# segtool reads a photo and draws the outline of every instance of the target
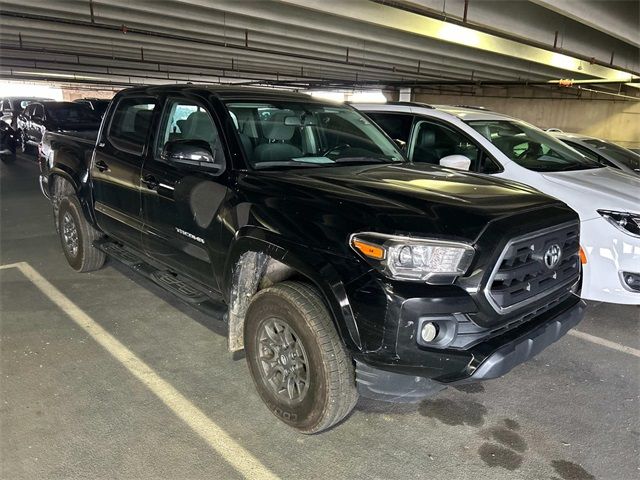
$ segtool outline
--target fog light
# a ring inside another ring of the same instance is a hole
[[[631,272],[621,272],[621,278],[626,287],[631,291],[640,292],[640,274]]]
[[[421,337],[424,342],[432,342],[436,337],[438,333],[438,329],[437,325],[431,322],[427,322],[423,324],[421,331]]]

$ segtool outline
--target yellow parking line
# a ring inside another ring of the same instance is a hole
[[[76,324],[84,330],[151,391],[178,417],[182,420],[194,431],[214,450],[239,473],[249,479],[278,479],[275,475],[254,456],[235,441],[221,428],[170,384],[164,380],[152,369],[97,323],[26,262],[21,262],[0,266],[0,269],[17,268],[47,297],[69,316]]]

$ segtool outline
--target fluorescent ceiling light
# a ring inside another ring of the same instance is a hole
[[[286,3],[359,22],[362,22],[411,34],[467,46],[473,48],[514,58],[555,67],[565,71],[592,77],[628,83],[634,77],[629,73],[606,66],[595,64],[545,49],[529,45],[513,40],[475,30],[403,10],[379,3],[369,2],[353,2],[317,0],[280,0]]]
[[[38,97],[46,98],[50,98],[58,101],[63,100],[63,94],[60,88],[51,87],[47,85],[22,82],[2,81],[0,79],[0,90],[4,96]]]
[[[381,90],[368,90],[364,91],[358,91],[351,93],[347,93],[347,100],[352,102],[359,103],[386,103],[387,100]]]
[[[343,102],[345,99],[345,95],[343,92],[333,91],[313,91],[309,92],[312,97],[338,102]]]
[[[19,71],[14,71],[13,74],[17,74],[38,77],[38,76],[45,77],[53,77],[65,79],[86,80],[102,80],[102,77],[85,76],[73,74],[54,73],[48,72],[41,72]]]

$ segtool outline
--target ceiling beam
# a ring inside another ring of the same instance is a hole
[[[626,82],[632,77],[632,73],[584,61],[561,53],[533,46],[527,45],[508,39],[462,26],[373,2],[344,2],[313,0],[280,0],[281,2],[297,7],[363,22],[453,44],[466,46],[475,50],[495,53],[561,69],[568,75],[582,74],[597,78]]]

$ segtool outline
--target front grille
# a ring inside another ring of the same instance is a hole
[[[501,313],[505,313],[550,295],[564,286],[573,284],[578,280],[580,271],[579,248],[579,223],[573,223],[537,232],[511,240],[504,249],[490,278],[485,291],[487,298],[494,308]],[[553,265],[553,249],[556,245],[560,248],[560,259]],[[545,255],[547,255],[547,261],[551,266],[545,264]]]

